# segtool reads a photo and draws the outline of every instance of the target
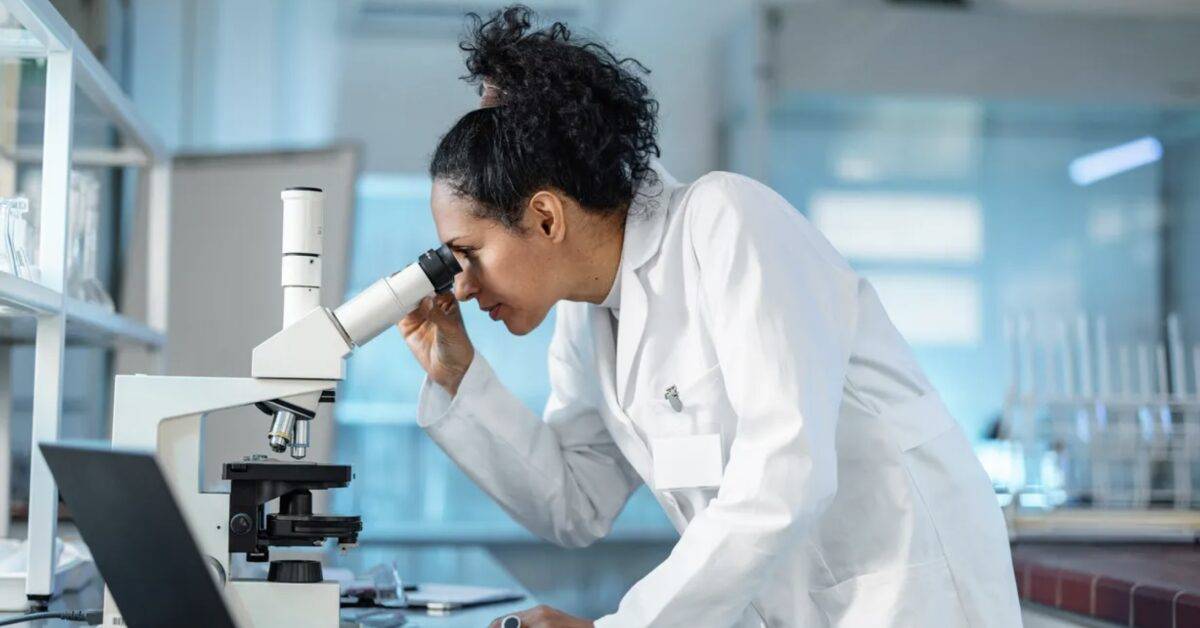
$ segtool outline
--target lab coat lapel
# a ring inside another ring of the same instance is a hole
[[[616,390],[617,398],[622,407],[627,407],[631,401],[628,396],[632,374],[633,359],[638,350],[645,326],[647,314],[647,299],[645,290],[634,269],[622,276],[621,297],[621,317],[618,327],[616,354]]]
[[[603,308],[591,308],[591,324],[595,346],[594,354],[602,395],[611,415],[616,418],[616,426],[611,426],[620,432],[612,434],[626,458],[638,473],[644,478],[650,478],[651,460],[649,450],[636,432],[631,421],[619,402],[617,396],[615,382],[616,368],[615,346],[611,314]]]
[[[654,181],[642,186],[631,205],[630,214],[626,221],[620,270],[621,275],[620,318],[618,326],[616,356],[616,395],[623,408],[630,403],[629,392],[633,374],[633,364],[640,347],[648,316],[648,296],[638,271],[659,252],[672,194],[679,184],[655,162],[654,171],[657,176]]]

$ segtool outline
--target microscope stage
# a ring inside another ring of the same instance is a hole
[[[304,462],[291,462],[271,460],[263,461],[226,463],[223,467],[222,478],[228,480],[263,481],[277,481],[303,483],[328,483],[347,484],[354,478],[350,465],[339,465]]]

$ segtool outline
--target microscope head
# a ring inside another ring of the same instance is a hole
[[[463,270],[447,246],[427,251],[402,270],[380,279],[333,311],[320,306],[322,236],[323,230],[323,192],[316,188],[301,187],[284,190],[281,194],[283,205],[282,285],[284,293],[283,329],[253,349],[251,375],[256,378],[340,380],[344,378],[344,359],[353,349],[366,343],[397,323],[427,296],[447,292],[452,288],[455,275]],[[272,451],[281,453],[290,449],[293,458],[300,459],[307,455],[309,420],[313,419],[313,412],[299,412],[289,408],[275,408],[268,441]]]

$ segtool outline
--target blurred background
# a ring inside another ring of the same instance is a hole
[[[1053,512],[1102,513],[1065,532],[1083,538],[1143,539],[1170,536],[1153,516],[1116,530],[1103,512],[1165,513],[1186,538],[1200,501],[1190,487],[1200,479],[1200,284],[1200,4],[1192,0],[721,0],[558,0],[528,3],[547,21],[560,20],[651,68],[647,81],[660,103],[662,162],[681,181],[724,169],[765,181],[805,214],[878,290],[885,305],[983,459],[1013,524],[1051,533]],[[227,329],[278,325],[278,309],[258,311],[218,291],[237,271],[238,250],[262,247],[261,291],[276,291],[276,240],[249,233],[225,250],[198,226],[220,214],[220,200],[254,187],[254,180],[217,190],[204,177],[269,162],[273,172],[304,166],[344,197],[340,258],[326,252],[347,296],[405,264],[437,240],[428,209],[427,161],[441,133],[478,102],[457,47],[467,10],[486,14],[505,5],[486,0],[53,0],[176,159],[174,251],[171,288],[187,305],[172,304],[167,360],[172,372],[196,372],[187,356],[206,351]],[[586,550],[560,550],[529,535],[488,499],[416,427],[413,413],[422,373],[397,333],[389,332],[353,356],[328,429],[329,457],[355,465],[356,481],[333,496],[333,509],[363,515],[367,542],[427,546],[483,545],[544,602],[590,617],[612,610],[628,586],[665,557],[678,536],[644,489],[631,500],[610,538]],[[95,174],[103,188],[97,276],[122,309],[137,310],[137,299],[121,289],[138,269],[132,249],[137,172],[109,167]],[[547,398],[546,352],[553,321],[519,339],[468,306],[465,311],[472,338],[506,384],[537,411]],[[63,432],[81,436],[106,436],[112,373],[131,370],[107,348],[69,347]],[[17,503],[27,494],[31,348],[17,342],[12,348],[12,492]],[[10,114],[42,107],[45,78],[36,59],[5,63],[3,106]],[[81,103],[75,145],[120,146],[119,136]],[[244,374],[257,335],[204,363],[212,374]],[[41,135],[40,118],[23,116],[1,144],[17,146]],[[273,223],[278,187],[271,184],[255,200]],[[18,165],[10,175],[16,187],[29,169]]]

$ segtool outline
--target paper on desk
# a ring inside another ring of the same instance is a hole
[[[357,627],[384,628],[393,628],[404,625],[407,621],[401,611],[375,608],[343,608],[340,615],[343,625],[347,622],[353,622]]]
[[[443,608],[454,608],[518,600],[524,598],[524,594],[514,590],[474,586],[436,583],[423,583],[418,585],[416,590],[407,593],[408,605],[414,607]]]

